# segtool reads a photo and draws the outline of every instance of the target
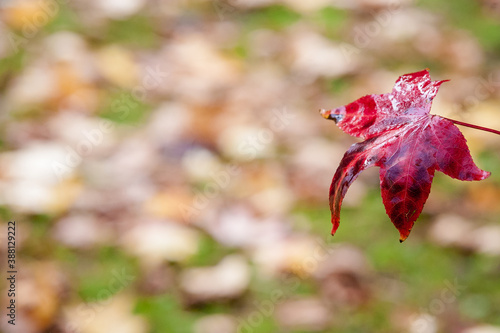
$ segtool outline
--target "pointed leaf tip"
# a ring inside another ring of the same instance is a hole
[[[391,93],[365,96],[345,106],[329,110],[321,109],[320,113],[324,118],[334,120],[343,131],[353,136],[360,137],[366,140],[351,146],[342,159],[333,178],[330,190],[330,206],[334,235],[339,225],[341,204],[348,188],[361,171],[371,166],[380,166],[380,176],[381,192],[386,211],[395,227],[399,230],[401,243],[407,239],[414,223],[418,218],[429,195],[435,171],[440,171],[453,178],[464,180],[481,180],[487,178],[491,173],[479,169],[472,159],[464,137],[457,127],[453,125],[462,123],[429,114],[433,97],[437,94],[439,86],[448,80],[432,81],[427,69],[422,71],[403,75],[397,80]]]
[[[322,109],[319,110],[319,111],[323,118],[324,117],[325,119],[329,119],[330,117],[330,110]]]

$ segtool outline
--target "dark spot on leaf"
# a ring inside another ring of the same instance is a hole
[[[422,189],[418,182],[414,182],[408,187],[408,191],[407,192],[410,197],[415,200],[416,200],[420,198],[422,193]]]
[[[396,195],[402,191],[404,190],[405,186],[400,182],[396,182],[390,187],[389,191],[392,195]]]
[[[368,116],[363,118],[363,120],[362,124],[360,128],[362,130],[366,129],[374,124],[376,120],[376,116],[372,115],[374,116]]]
[[[425,183],[429,182],[429,172],[426,168],[422,167],[418,167],[412,174],[412,175],[416,182],[421,183]]]
[[[347,188],[356,176],[364,167],[373,163],[381,168],[380,172],[383,201],[391,220],[400,232],[401,240],[406,239],[414,223],[421,211],[429,193],[432,180],[436,169],[440,170],[453,177],[465,180],[481,180],[489,175],[475,165],[467,147],[465,139],[458,129],[451,122],[440,117],[429,115],[429,105],[443,81],[431,81],[427,69],[419,72],[403,75],[397,81],[391,93],[378,95],[367,95],[343,107],[337,109],[336,114],[331,115],[332,119],[343,122],[339,127],[347,133],[359,137],[371,138],[352,146],[344,156],[333,180],[331,189],[336,189],[330,198],[330,204],[334,202],[336,211],[332,210],[332,220],[335,230],[338,225],[340,205]],[[398,134],[393,133],[398,127]]]
[[[403,171],[399,166],[395,165],[395,166],[390,167],[386,172],[385,178],[388,180],[391,180],[393,183],[397,181],[401,176]],[[392,184],[391,185],[392,187]]]
[[[355,102],[354,102],[349,104],[345,106],[347,114],[348,113],[354,113],[358,111],[360,106],[359,103]]]

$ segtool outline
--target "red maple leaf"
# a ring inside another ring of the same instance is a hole
[[[491,174],[478,168],[471,157],[465,138],[453,122],[485,130],[490,130],[476,126],[429,114],[432,102],[438,91],[440,85],[447,80],[439,81],[431,81],[428,71],[424,70],[419,72],[403,75],[397,80],[391,93],[365,96],[345,106],[332,110],[320,110],[323,117],[334,120],[343,131],[366,140],[352,145],[343,157],[332,181],[329,200],[333,227],[332,236],[339,226],[341,204],[347,190],[362,170],[372,166],[380,166],[380,182],[382,199],[388,215],[400,234],[400,243],[407,238],[429,195],[435,170],[441,171],[451,177],[464,181],[483,180]]]

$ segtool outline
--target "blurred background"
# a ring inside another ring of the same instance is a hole
[[[398,232],[387,217],[381,200],[377,168],[367,169],[349,189],[342,209],[340,229],[332,238],[327,189],[343,154],[355,140],[321,117],[317,109],[338,107],[367,94],[389,92],[399,75],[429,68],[433,80],[448,79],[434,101],[432,113],[500,130],[500,2],[495,0],[421,1],[349,0],[141,0],[83,1],[51,0],[1,1],[0,48],[0,193],[1,331],[30,333],[171,332],[221,333],[242,332],[432,332],[500,333],[500,136],[461,127],[476,163],[493,175],[483,182],[460,182],[437,172],[429,199],[408,240],[400,245]],[[7,323],[7,221],[16,220],[16,294],[17,314],[15,327]]]

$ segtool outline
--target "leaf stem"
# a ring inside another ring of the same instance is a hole
[[[500,135],[500,131],[484,127],[467,123],[444,117],[441,117],[448,120],[456,124],[480,130],[493,133],[499,135]]]

